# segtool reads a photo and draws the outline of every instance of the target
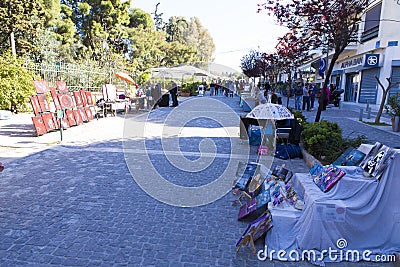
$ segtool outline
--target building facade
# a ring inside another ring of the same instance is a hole
[[[342,100],[348,102],[379,104],[382,97],[382,92],[375,77],[376,75],[385,87],[388,83],[386,79],[391,77],[392,82],[400,82],[400,0],[376,0],[371,2],[363,15],[359,30],[358,38],[358,42],[351,43],[340,56],[334,66],[330,79],[331,83],[336,84],[337,88],[343,89]],[[321,84],[324,80],[319,76],[318,71],[321,58],[327,59],[327,55],[320,54],[299,69],[303,73],[307,73],[307,79]],[[390,89],[390,95],[400,92],[400,85],[396,85]]]

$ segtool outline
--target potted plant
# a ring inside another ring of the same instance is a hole
[[[391,116],[392,122],[392,127],[393,131],[398,130],[396,131],[400,131],[400,124],[399,120],[400,116],[400,95],[397,93],[388,98],[387,105],[385,105],[385,109],[387,113]],[[396,120],[398,124],[396,130],[395,124]]]
[[[190,88],[186,86],[184,87],[180,90],[181,93],[179,94],[183,97],[189,97],[190,95]]]

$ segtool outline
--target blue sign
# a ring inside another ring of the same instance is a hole
[[[365,62],[364,66],[367,67],[375,67],[379,66],[379,59],[380,55],[378,54],[366,54],[365,61]]]
[[[322,57],[320,60],[320,66],[318,70],[319,75],[323,78],[324,78],[324,76],[326,68],[326,64],[324,59]]]

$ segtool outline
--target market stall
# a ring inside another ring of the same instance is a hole
[[[268,192],[270,196],[269,202],[265,209],[269,216],[270,227],[266,230],[265,248],[256,253],[259,260],[270,259],[288,261],[300,261],[305,260],[323,266],[326,262],[357,261],[394,261],[394,254],[400,253],[400,209],[397,204],[400,181],[397,176],[400,171],[400,151],[392,149],[377,142],[375,145],[364,145],[360,148],[347,151],[332,165],[322,166],[317,163],[311,168],[309,173],[295,173],[292,178],[286,179],[274,170],[268,172],[265,178],[261,192]]]

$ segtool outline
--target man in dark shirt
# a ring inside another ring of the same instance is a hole
[[[172,101],[172,106],[170,107],[176,107],[178,106],[178,102],[177,98],[178,88],[177,84],[173,81],[171,81],[171,87],[172,87],[169,91],[171,95]]]

